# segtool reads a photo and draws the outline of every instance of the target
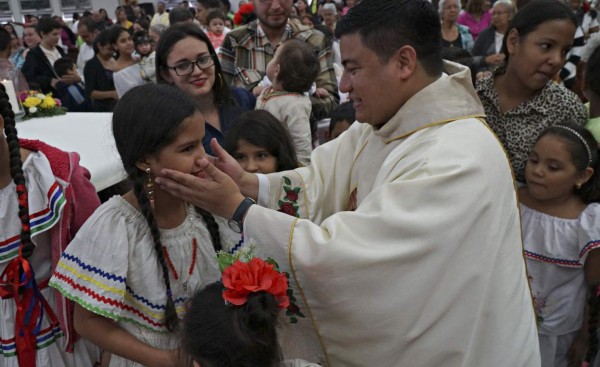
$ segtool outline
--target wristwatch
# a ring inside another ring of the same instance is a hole
[[[246,197],[239,205],[235,211],[232,218],[228,222],[229,227],[236,233],[241,233],[243,229],[243,219],[250,206],[257,203],[251,198]]]

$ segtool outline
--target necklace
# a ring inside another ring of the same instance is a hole
[[[197,242],[196,238],[193,238],[192,245],[193,246],[192,259],[188,271],[187,279],[182,283],[183,288],[185,293],[189,296],[188,287],[188,283],[195,269],[195,265],[197,256]],[[179,281],[179,275],[176,270],[171,259],[167,248],[163,246],[163,253],[168,266],[173,275],[174,279]]]

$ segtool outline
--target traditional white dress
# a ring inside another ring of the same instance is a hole
[[[483,109],[472,86],[468,68],[446,62],[446,74],[411,97],[390,121],[378,129],[364,123],[356,123],[338,138],[317,148],[312,154],[310,166],[264,176],[260,180],[259,203],[280,212],[254,204],[247,212],[244,225],[246,236],[257,243],[259,256],[272,256],[283,269],[290,272],[293,285],[297,288],[302,309],[318,333],[315,344],[326,357],[329,366],[442,366],[447,367],[484,366],[539,367],[540,363],[536,325],[523,257],[517,196],[508,160],[499,142],[483,121]]]
[[[55,293],[47,284],[52,272],[52,257],[49,230],[59,222],[66,200],[61,187],[57,182],[45,155],[40,152],[31,152],[23,164],[23,170],[27,185],[32,240],[36,247],[28,260],[35,271],[35,278],[43,296],[56,314],[56,302]],[[79,339],[74,346],[74,353],[65,352],[64,334],[59,325],[52,325],[46,312],[37,338],[36,367],[69,367],[92,366],[99,358],[99,349],[83,339]],[[18,216],[18,200],[14,181],[0,191],[0,207],[2,211],[0,218],[0,274],[4,271],[9,261],[17,257],[20,244],[21,221]],[[12,298],[0,299],[0,367],[18,367],[19,363],[16,354],[14,327],[16,311],[15,300]]]
[[[577,219],[566,219],[554,217],[537,211],[520,204],[523,230],[523,243],[538,322],[542,361],[542,366],[568,366],[567,353],[583,322],[587,290],[583,267],[590,251],[600,247],[600,204],[594,203],[587,206]]]
[[[63,255],[49,284],[60,290],[62,294],[92,312],[114,320],[124,329],[146,344],[159,349],[174,349],[179,347],[180,336],[168,332],[163,321],[164,310],[167,300],[163,274],[146,220],[141,213],[121,197],[113,197],[96,211],[82,227]],[[206,226],[193,207],[189,206],[186,220],[176,228],[161,230],[161,239],[168,265],[173,297],[179,318],[183,317],[187,301],[195,291],[220,279],[215,252]],[[240,242],[240,236],[230,230],[224,219],[215,217],[219,226],[223,250],[230,250]],[[113,354],[110,363],[111,367],[139,366],[141,365]]]

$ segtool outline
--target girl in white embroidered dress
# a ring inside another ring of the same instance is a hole
[[[204,135],[204,119],[197,109],[196,103],[184,92],[170,85],[146,85],[134,88],[119,100],[113,114],[113,132],[118,150],[134,189],[120,197],[114,197],[100,207],[86,223],[63,256],[50,282],[66,296],[78,303],[75,308],[75,328],[83,336],[110,353],[110,366],[180,366],[177,331],[180,317],[184,315],[186,302],[195,290],[218,279],[219,273],[215,257],[215,251],[239,241],[239,235],[226,230],[225,221],[168,194],[153,183],[163,168],[175,169],[197,175],[201,174],[196,162],[205,155],[202,143]]]
[[[588,292],[586,284],[592,285],[600,282],[600,251],[595,250],[600,247],[600,204],[596,203],[600,197],[599,161],[596,141],[590,132],[576,125],[556,125],[542,132],[528,158],[525,170],[526,186],[520,187],[519,193],[523,231],[523,241],[539,328],[538,329],[543,366],[577,366],[581,364],[588,342],[588,327],[586,297],[589,293],[591,304],[597,304],[595,292]],[[598,342],[594,337],[589,340]]]

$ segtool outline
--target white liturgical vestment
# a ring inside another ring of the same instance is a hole
[[[329,366],[428,367],[503,367],[540,366],[539,349],[531,297],[523,257],[517,197],[509,163],[501,145],[482,119],[484,114],[466,68],[452,63],[445,63],[446,74],[410,98],[389,122],[378,128],[357,122],[339,138],[316,149],[312,154],[310,166],[269,175],[261,181],[270,194],[248,210],[244,225],[246,238],[256,243],[259,255],[272,257],[288,272],[302,311],[315,328],[317,342]]]

